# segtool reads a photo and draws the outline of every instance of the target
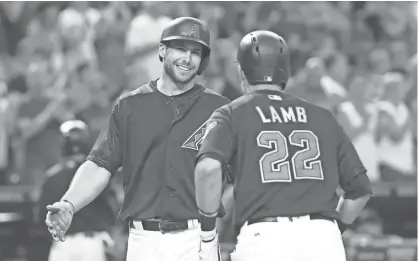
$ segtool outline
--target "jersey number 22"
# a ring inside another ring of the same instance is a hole
[[[296,152],[289,160],[289,154],[287,140],[285,136],[279,131],[262,131],[257,138],[257,143],[259,147],[273,149],[273,144],[275,145],[273,150],[264,154],[259,161],[262,183],[281,182],[292,182],[292,172],[294,179],[308,179],[323,180],[324,178],[322,168],[322,164],[319,158],[320,156],[320,151],[317,137],[312,131],[304,130],[295,130],[288,136],[290,144],[303,148]]]

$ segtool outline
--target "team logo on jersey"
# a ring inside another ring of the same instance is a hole
[[[199,150],[199,146],[202,142],[207,133],[206,129],[206,124],[207,124],[209,120],[208,120],[205,122],[183,143],[182,148],[186,148],[195,150]]]
[[[202,143],[203,141],[207,136],[210,130],[214,128],[217,124],[217,122],[215,121],[213,122],[211,122],[206,128],[205,133],[202,139]]]

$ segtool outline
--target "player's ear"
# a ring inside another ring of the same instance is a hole
[[[160,60],[163,59],[165,59],[167,52],[167,47],[164,43],[160,43],[159,46],[159,54]]]

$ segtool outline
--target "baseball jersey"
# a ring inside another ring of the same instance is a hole
[[[124,202],[119,214],[119,218],[124,219],[141,220],[153,218],[159,218],[167,220],[182,220],[194,218],[198,218],[198,209],[195,197],[194,179],[195,157],[197,153],[205,131],[205,124],[214,110],[230,102],[226,98],[217,94],[198,84],[184,93],[173,96],[166,96],[158,90],[156,80],[151,82],[121,96],[116,102],[109,119],[107,126],[100,134],[90,154],[87,159],[106,169],[113,174],[121,166],[125,193]]]
[[[338,219],[336,208],[338,201],[336,191],[339,184],[345,191],[345,198],[354,198],[371,193],[371,188],[365,169],[349,139],[329,111],[279,91],[261,90],[240,98],[214,112],[209,121],[205,138],[197,158],[210,157],[218,160],[229,167],[229,178],[233,182],[235,203],[234,209],[235,225],[241,225],[251,219],[274,216],[298,216],[315,213]]]

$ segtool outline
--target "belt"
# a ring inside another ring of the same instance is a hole
[[[156,220],[149,220],[135,221],[131,220],[130,223],[131,227],[138,229],[142,228],[143,230],[154,231],[159,231],[164,234],[164,233],[177,232],[187,230],[192,228],[196,228],[200,222],[196,219],[189,219],[191,220],[179,221]]]
[[[279,218],[277,217],[266,217],[262,218],[252,219],[248,221],[248,225],[264,222],[279,222]],[[319,220],[317,219],[332,221],[330,222],[335,222],[335,219],[319,214],[312,214],[308,215],[311,220]],[[288,218],[289,221],[293,222],[293,218],[294,219],[298,218],[298,216],[293,216],[295,217],[279,217],[282,218]]]

